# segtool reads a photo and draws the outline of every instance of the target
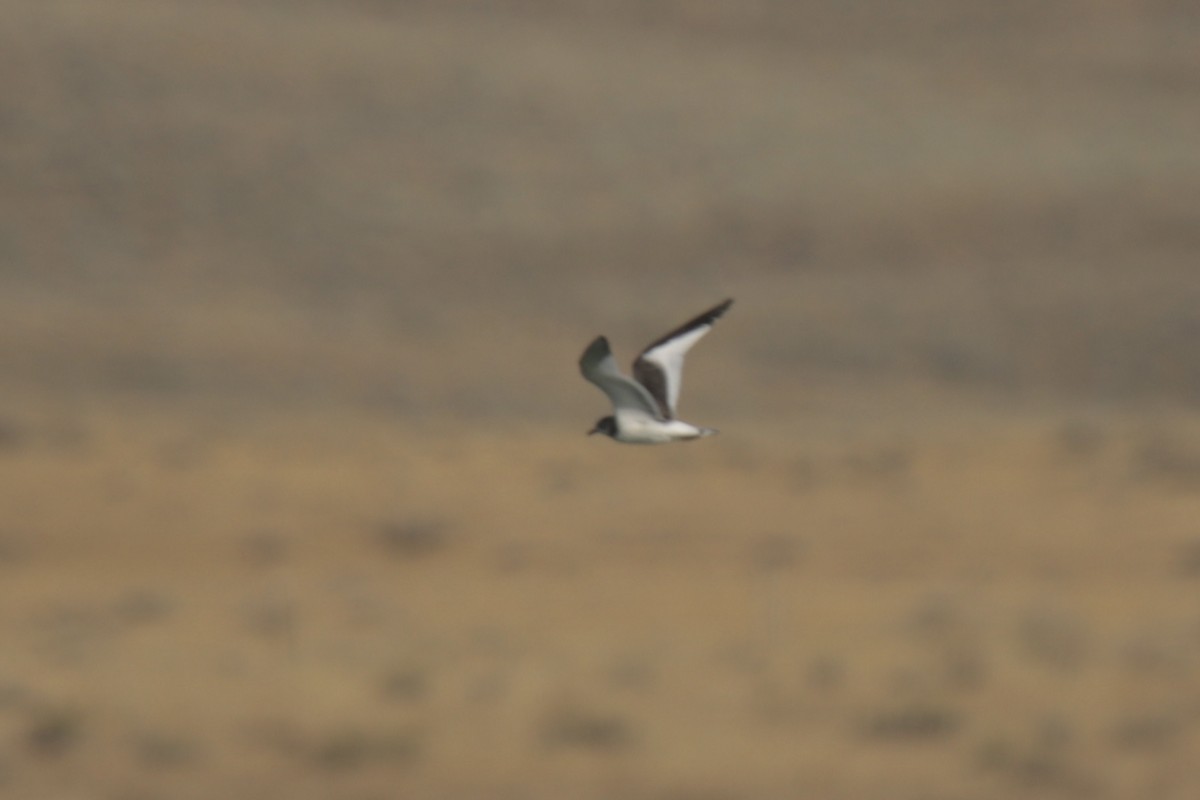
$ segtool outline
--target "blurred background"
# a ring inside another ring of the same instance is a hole
[[[711,800],[742,798],[1195,798],[1200,789],[1200,117],[1200,10],[1194,2],[727,0],[346,0],[10,0],[0,10],[0,793],[13,798],[609,798]],[[730,295],[738,302],[690,357],[682,417],[723,431],[717,439],[663,448],[623,447],[583,436],[608,405],[576,372],[579,352],[603,332],[626,364],[648,340]]]

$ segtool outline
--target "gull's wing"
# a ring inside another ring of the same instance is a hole
[[[608,342],[604,335],[595,339],[584,352],[579,361],[580,369],[583,377],[600,388],[613,403],[615,416],[619,419],[624,416],[635,415],[639,417],[660,420],[666,418],[649,391],[641,384],[623,375],[617,366]]]
[[[639,356],[633,366],[633,374],[639,384],[644,386],[662,409],[667,419],[673,419],[680,391],[684,358],[689,349],[710,330],[716,320],[726,312],[734,300],[728,299],[683,324],[649,345]]]

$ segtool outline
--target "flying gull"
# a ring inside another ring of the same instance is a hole
[[[684,358],[689,349],[704,336],[733,303],[728,299],[668,333],[648,346],[634,361],[632,379],[621,373],[617,366],[607,338],[599,335],[584,352],[579,363],[583,376],[602,390],[612,402],[615,413],[599,420],[589,434],[602,433],[619,442],[638,444],[657,444],[701,438],[717,433],[715,429],[698,427],[676,418],[676,407],[680,390]]]

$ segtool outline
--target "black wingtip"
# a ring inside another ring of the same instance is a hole
[[[700,315],[688,324],[688,326],[693,326],[697,324],[707,324],[711,323],[722,316],[731,306],[734,302],[733,298],[728,298],[721,303]]]
[[[602,335],[596,337],[588,346],[580,357],[579,362],[581,370],[586,370],[586,365],[602,359],[612,351],[606,337]]]
[[[710,326],[727,311],[733,302],[733,298],[727,298],[726,300],[710,309],[703,312],[674,329],[650,344],[642,351],[642,355],[691,330],[701,326]]]

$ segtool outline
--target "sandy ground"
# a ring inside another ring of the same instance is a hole
[[[1190,4],[746,3],[21,2],[0,8],[0,795],[41,800],[209,798],[531,798],[997,800],[1010,797],[1191,800],[1200,792],[1200,281],[1200,18]],[[608,333],[623,361],[662,330],[728,295],[738,302],[690,359],[682,416],[723,433],[694,444],[638,449],[582,436],[606,405],[573,364],[592,335]]]

